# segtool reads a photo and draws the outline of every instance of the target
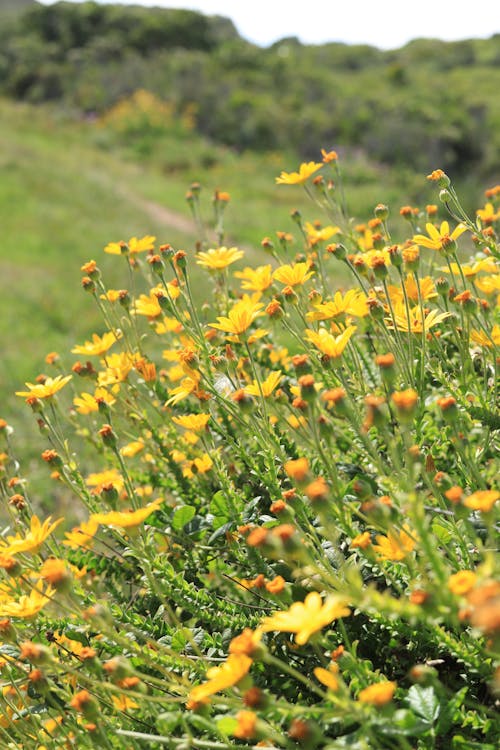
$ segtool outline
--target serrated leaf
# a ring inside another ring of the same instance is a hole
[[[409,689],[407,698],[409,705],[414,712],[430,724],[434,723],[438,717],[440,712],[440,703],[432,686],[424,687],[418,685],[414,685]]]
[[[189,523],[196,514],[196,510],[193,506],[185,505],[187,506],[182,506],[176,509],[173,515],[172,522],[172,528],[177,531],[179,531],[183,529],[185,525]]]
[[[188,629],[182,628],[175,632],[171,639],[171,648],[175,651],[179,652],[183,650],[191,635],[191,633]]]

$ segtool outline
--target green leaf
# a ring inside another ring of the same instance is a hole
[[[177,531],[181,531],[188,522],[195,516],[196,510],[193,506],[185,505],[187,506],[182,506],[176,509],[173,515],[172,522],[172,528]]]
[[[161,713],[157,718],[156,723],[156,727],[158,731],[162,734],[167,734],[174,730],[179,722],[181,717],[179,713],[171,711]]]
[[[230,507],[226,497],[223,491],[219,490],[213,497],[209,507],[211,513],[220,519],[224,519],[219,524],[226,522],[230,517]]]
[[[430,724],[434,723],[438,717],[440,712],[440,703],[432,686],[426,687],[425,688],[414,684],[408,691],[408,702],[413,712],[422,718]]]
[[[171,648],[175,651],[179,652],[183,650],[191,636],[191,632],[188,628],[183,628],[176,631],[172,637],[171,642]]]
[[[234,717],[226,716],[218,720],[216,723],[217,730],[224,736],[232,736],[238,724],[237,720]]]

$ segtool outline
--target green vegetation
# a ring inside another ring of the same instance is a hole
[[[32,376],[34,361],[42,371],[46,352],[69,345],[70,341],[87,336],[95,324],[95,318],[80,315],[84,292],[67,295],[66,288],[74,286],[81,264],[99,254],[106,242],[153,233],[159,240],[193,252],[198,231],[184,196],[192,181],[200,181],[208,194],[217,189],[229,191],[232,199],[226,211],[227,241],[251,249],[253,258],[266,258],[260,244],[265,235],[275,238],[276,216],[281,216],[278,229],[289,232],[297,229],[289,216],[294,207],[303,210],[305,220],[316,220],[318,215],[302,196],[278,188],[273,181],[285,164],[283,154],[240,154],[210,142],[174,120],[152,136],[146,127],[134,132],[134,117],[129,114],[127,127],[119,126],[110,114],[104,122],[67,119],[57,110],[3,100],[0,125],[1,151],[0,215],[2,219],[2,243],[0,247],[0,271],[4,282],[0,305],[0,331],[4,345],[0,364],[1,396],[5,403],[4,416],[13,417],[13,404],[7,395]],[[370,216],[373,207],[380,200],[409,202],[421,195],[426,183],[422,177],[389,174],[360,156],[353,164],[346,183],[353,188],[350,208],[360,221]],[[384,189],[381,195],[379,177],[384,174]],[[233,210],[233,204],[246,206],[244,211]],[[210,220],[210,201],[203,217]]]
[[[483,180],[496,179],[500,146],[500,104],[495,92],[500,91],[500,37],[447,43],[436,40],[417,40],[398,50],[383,51],[367,46],[349,46],[337,43],[305,47],[294,39],[285,39],[265,50],[240,39],[230,21],[220,17],[208,17],[188,11],[63,2],[48,6],[32,5],[0,29],[0,90],[5,95],[34,102],[55,101],[78,112],[102,113],[124,96],[145,87],[172,106],[179,117],[189,108],[197,131],[215,141],[241,150],[291,150],[306,158],[314,158],[319,143],[327,147],[360,149],[377,162],[427,172],[438,163],[456,177],[476,173]]]
[[[489,202],[468,216],[449,177],[439,168],[430,175],[426,195],[446,207],[450,218],[443,221],[434,207],[416,211],[402,224],[396,208],[378,203],[367,228],[345,215],[341,190],[331,188],[349,168],[331,153],[280,176],[279,192],[294,194],[304,186],[316,203],[321,195],[322,231],[295,215],[297,242],[275,241],[264,263],[238,247],[212,246],[201,238],[196,256],[145,238],[120,244],[114,241],[81,268],[85,296],[78,309],[81,316],[100,310],[92,337],[73,341],[47,362],[46,377],[19,389],[15,399],[35,423],[30,445],[40,445],[37,463],[26,464],[27,448],[0,417],[0,490],[6,525],[0,535],[0,741],[5,749],[42,750],[256,750],[496,750],[500,729],[497,707],[500,684],[500,592],[498,543],[500,455],[498,401],[500,254],[500,184],[488,190]],[[192,187],[190,201],[203,212],[214,207],[211,196]],[[215,202],[221,236],[229,195],[220,191]],[[47,480],[41,503],[33,492],[33,478],[42,469]],[[76,282],[64,292],[70,314]],[[474,257],[459,260],[473,236]],[[231,205],[232,212],[246,214],[246,206]],[[345,281],[343,293],[336,290],[340,275]]]

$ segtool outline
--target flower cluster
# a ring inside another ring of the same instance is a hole
[[[52,375],[40,375],[17,393],[33,411],[44,443],[41,459],[53,485],[52,516],[44,517],[14,454],[10,426],[0,419],[0,481],[10,522],[0,539],[0,734],[5,747],[37,748],[276,747],[494,747],[499,732],[494,720],[495,695],[500,688],[500,587],[495,546],[498,531],[500,306],[499,190],[487,190],[487,203],[471,219],[464,210],[447,175],[438,168],[428,177],[440,190],[441,210],[402,208],[393,228],[388,207],[381,203],[362,225],[348,218],[337,152],[322,150],[322,159],[278,176],[276,190],[302,185],[323,218],[291,216],[294,231],[263,240],[261,251],[239,248],[225,239],[224,210],[230,195],[217,192],[214,236],[207,227],[194,253],[174,248],[150,235],[110,242],[103,251],[115,257],[120,288],[108,287],[95,259],[82,266],[82,286],[102,314],[103,327],[66,355],[47,355]],[[191,204],[199,202],[199,184],[187,196]]]

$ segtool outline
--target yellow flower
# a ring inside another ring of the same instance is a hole
[[[90,487],[94,487],[96,492],[100,492],[103,486],[106,485],[112,484],[119,493],[124,488],[124,482],[123,478],[117,469],[113,468],[102,472],[94,473],[89,474],[86,479],[86,484]]]
[[[382,706],[391,701],[397,686],[396,682],[388,681],[381,682],[371,685],[359,692],[358,701],[376,706]]]
[[[318,228],[309,222],[305,222],[304,228],[311,245],[314,245],[320,242],[329,240],[333,236],[340,233],[341,231],[339,227],[330,225]]]
[[[134,700],[124,694],[118,695],[112,695],[113,704],[116,709],[120,711],[127,711],[127,710],[139,708],[139,704]]]
[[[173,317],[169,317],[165,316],[161,321],[156,322],[155,328],[155,332],[159,335],[172,332],[176,333],[180,333],[182,331],[183,327],[182,323]]]
[[[367,249],[361,256],[365,263],[369,268],[375,269],[376,267],[385,266],[387,267],[391,265],[391,258],[388,250],[384,248],[380,250],[372,249]]]
[[[311,266],[305,262],[300,262],[292,265],[285,265],[281,266],[274,271],[273,276],[274,279],[286,285],[291,287],[302,284],[314,275],[314,271],[309,270]]]
[[[494,324],[488,336],[484,331],[471,330],[470,337],[471,342],[475,343],[481,346],[491,348],[495,345],[496,346],[500,345],[500,324]]]
[[[318,592],[310,592],[303,602],[294,602],[287,611],[280,611],[262,620],[261,627],[263,632],[275,631],[295,633],[295,642],[299,645],[304,645],[314,633],[320,630],[337,618],[349,616],[351,612],[346,606],[346,601],[336,596],[330,596],[324,602]]]
[[[483,512],[489,512],[500,497],[500,492],[493,490],[478,490],[467,497],[463,502],[465,506],[473,510],[477,510]]]
[[[135,357],[126,352],[122,352],[109,355],[106,359],[106,370],[99,372],[98,379],[99,386],[102,387],[119,384],[125,380],[134,366],[135,361]]]
[[[196,703],[204,700],[212,695],[235,685],[247,674],[252,664],[252,659],[247,655],[240,653],[232,653],[222,665],[217,667],[213,667],[207,671],[208,681],[192,689],[189,695],[189,700]]]
[[[92,341],[87,341],[82,345],[77,345],[70,351],[75,354],[81,354],[85,356],[99,356],[107,352],[112,345],[121,337],[121,333],[115,334],[115,332],[110,331],[103,333],[102,337],[96,334],[92,334]]]
[[[212,468],[213,462],[209,455],[205,453],[200,457],[194,458],[193,465],[197,473],[202,474],[206,473]]]
[[[74,527],[71,532],[67,532],[65,535],[65,539],[62,544],[69,547],[72,549],[85,548],[89,548],[93,542],[93,538],[98,528],[98,523],[94,520],[90,519],[86,522],[82,522],[79,527]]]
[[[243,271],[236,271],[234,274],[235,277],[243,280],[241,287],[246,290],[259,292],[263,292],[271,285],[273,280],[272,273],[272,267],[269,263],[268,265],[260,266],[254,269],[246,266]]]
[[[341,356],[351,337],[356,330],[356,326],[349,326],[339,335],[335,337],[324,328],[320,328],[318,332],[307,329],[305,333],[307,340],[311,342],[318,350],[327,356],[335,359]]]
[[[56,521],[52,522],[50,515],[42,524],[37,516],[32,516],[30,522],[30,529],[25,536],[18,534],[14,536],[8,536],[5,541],[6,543],[2,540],[2,544],[0,547],[0,553],[5,554],[13,555],[24,552],[36,552],[51,533],[63,520],[62,517]]]
[[[127,457],[133,457],[145,449],[145,445],[144,440],[140,439],[138,440],[132,441],[121,448],[120,452],[122,456]]]
[[[250,395],[268,397],[272,394],[282,379],[282,371],[271,372],[265,380],[259,383],[258,381],[254,379],[251,385],[245,387],[245,392]]]
[[[304,184],[309,178],[313,174],[323,166],[323,163],[309,162],[307,163],[302,163],[299,168],[299,172],[285,173],[287,172],[282,171],[280,176],[276,178],[276,184]]]
[[[369,313],[366,294],[356,289],[350,289],[343,296],[340,291],[335,293],[333,300],[318,303],[313,306],[313,310],[306,315],[307,319],[312,321],[325,320],[344,314],[351,315],[355,317],[365,317]]]
[[[224,269],[244,256],[244,252],[235,247],[228,248],[224,246],[217,248],[212,248],[206,251],[199,252],[196,256],[198,265],[208,268],[211,270],[220,270]]]
[[[248,297],[246,297],[237,302],[229,312],[227,317],[217,317],[218,323],[210,324],[210,327],[218,329],[222,331],[238,335],[244,333],[251,325],[262,309],[263,305]]]
[[[29,595],[22,595],[18,600],[4,601],[0,602],[0,617],[9,617],[30,618],[37,614],[43,607],[49,603],[56,592],[50,585],[44,591],[42,580],[39,580],[31,591]]]
[[[449,312],[440,313],[436,310],[433,310],[427,314],[422,315],[422,309],[418,306],[410,309],[408,319],[406,308],[403,302],[397,302],[394,306],[394,316],[397,330],[420,334],[439,324],[452,314]],[[392,317],[386,317],[386,324],[389,329],[394,329],[394,325]]]
[[[185,398],[198,389],[199,381],[199,376],[188,376],[182,380],[179,386],[169,391],[169,397],[166,402],[166,405],[174,405]]]
[[[98,387],[95,391],[94,395],[85,392],[80,394],[80,396],[73,399],[73,403],[75,406],[78,413],[85,415],[99,411],[99,402],[101,401],[110,406],[114,404],[116,400],[105,388]]]
[[[113,511],[106,513],[97,513],[91,515],[90,520],[102,525],[118,526],[122,528],[129,528],[137,526],[149,517],[153,513],[158,510],[159,506],[163,503],[163,498],[158,498],[143,508],[138,509],[134,511],[127,511],[121,512],[117,511]]]
[[[411,535],[410,529],[405,525],[400,532],[390,531],[387,536],[380,535],[376,536],[376,540],[379,544],[373,545],[373,550],[377,552],[379,556],[382,560],[395,561],[403,560],[416,546],[416,540],[414,535]]]
[[[480,209],[476,210],[476,214],[481,220],[485,224],[490,224],[500,218],[500,212],[495,212],[493,204],[491,202],[487,202],[484,207],[484,209]]]
[[[498,275],[493,275],[479,278],[475,279],[475,284],[479,290],[486,294],[492,294],[496,292],[500,292],[500,274]]]
[[[313,672],[318,681],[330,690],[335,691],[339,688],[339,683],[335,673],[327,669],[320,667],[315,667]]]
[[[449,590],[453,593],[459,596],[465,595],[474,588],[478,576],[473,571],[467,570],[462,570],[450,576],[447,583]]]
[[[104,249],[104,251],[109,254],[115,254],[120,255],[127,251],[131,254],[135,254],[153,249],[156,237],[152,236],[146,236],[140,239],[133,237],[127,243],[119,242],[110,242]]]
[[[52,397],[52,396],[66,385],[72,377],[72,375],[65,376],[59,375],[54,378],[47,377],[43,383],[31,384],[33,383],[24,383],[30,390],[25,392],[16,392],[16,395],[27,398],[32,398],[43,399]]]
[[[459,223],[450,234],[449,222],[443,221],[440,226],[439,230],[431,223],[426,223],[426,229],[428,236],[418,234],[413,237],[412,241],[424,247],[437,250],[441,250],[446,249],[446,244],[452,241],[456,241],[467,229],[466,225]]]
[[[494,273],[497,271],[497,267],[494,261],[490,258],[484,258],[475,262],[472,266],[465,264],[450,263],[450,266],[442,267],[439,269],[445,273],[452,273],[457,276],[461,270],[465,277],[470,278],[474,277],[478,273],[482,271],[489,273]]]
[[[172,421],[182,427],[188,430],[201,431],[205,429],[210,418],[210,414],[201,413],[199,414],[193,414],[177,416],[172,417]]]

